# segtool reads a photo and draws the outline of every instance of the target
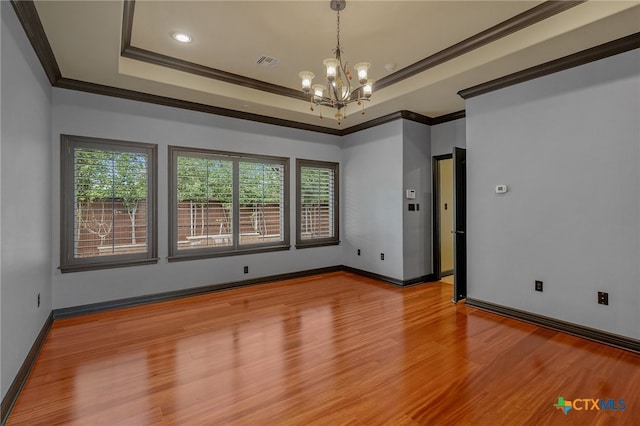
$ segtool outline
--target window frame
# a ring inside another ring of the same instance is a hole
[[[169,230],[168,234],[169,262],[183,261],[277,251],[283,251],[290,250],[290,220],[289,183],[290,179],[289,164],[289,158],[255,154],[250,154],[226,151],[170,145],[168,149],[168,176]],[[226,160],[233,162],[232,216],[234,225],[232,229],[232,246],[208,246],[194,249],[180,250],[178,246],[178,233],[177,160],[180,154],[198,158],[208,158]],[[269,162],[281,164],[283,168],[283,205],[282,210],[284,215],[283,222],[283,241],[240,245],[239,237],[240,233],[239,186],[239,162],[251,162],[260,163]]]
[[[157,144],[127,141],[61,134],[61,177],[60,186],[61,190],[60,243],[60,269],[62,273],[152,264],[158,263],[157,246]],[[143,253],[137,253],[79,258],[75,257],[75,165],[75,148],[88,148],[147,154],[148,159],[147,168],[147,191],[146,232],[147,251]]]
[[[340,244],[340,229],[339,210],[340,206],[339,199],[339,163],[323,161],[303,159],[298,158],[296,161],[296,249],[336,245]],[[333,188],[334,192],[333,200],[334,216],[333,226],[334,232],[334,237],[317,238],[304,240],[301,237],[302,228],[301,195],[302,186],[301,185],[301,171],[303,167],[324,168],[332,170],[334,174]]]

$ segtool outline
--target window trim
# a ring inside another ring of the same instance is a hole
[[[340,244],[339,209],[339,190],[340,186],[339,181],[339,163],[323,161],[303,159],[298,158],[296,161],[296,248],[300,249],[325,246],[336,245]],[[301,201],[301,171],[302,167],[328,168],[333,170],[334,174],[334,195],[333,199],[334,211],[334,236],[326,238],[317,238],[310,240],[302,240],[301,236],[302,224]]]
[[[157,153],[158,149],[156,144],[61,134],[61,150],[60,159],[61,163],[60,194],[60,268],[61,273],[84,271],[151,264],[158,263],[157,246]],[[115,255],[102,257],[98,256],[83,258],[74,258],[74,249],[75,187],[75,171],[74,167],[75,151],[76,147],[84,147],[100,149],[111,149],[123,152],[134,152],[147,154],[149,159],[147,168],[148,184],[147,213],[146,229],[147,251],[142,253]]]
[[[244,153],[169,145],[168,150],[168,187],[169,221],[168,244],[169,250],[168,261],[173,262],[258,253],[290,250],[290,204],[289,199],[290,193],[289,158],[283,157]],[[207,247],[179,251],[177,238],[178,234],[177,171],[177,159],[181,153],[194,157],[209,158],[217,158],[233,161],[233,209],[232,213],[233,221],[237,226],[233,229],[234,241],[233,246]],[[241,245],[238,244],[239,226],[239,195],[239,161],[257,162],[275,162],[283,165],[283,241]]]

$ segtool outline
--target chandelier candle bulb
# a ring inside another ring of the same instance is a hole
[[[371,65],[370,63],[369,63],[362,62],[355,65],[354,68],[357,72],[358,73],[359,83],[363,85],[367,83],[368,77],[367,73]]]
[[[325,64],[326,70],[326,77],[328,81],[332,82],[336,79],[337,73],[337,69],[340,65],[340,63],[337,59],[333,58],[328,58],[323,61],[324,66]]]
[[[307,71],[303,71],[299,73],[299,76],[302,80],[302,89],[305,94],[309,94],[311,87],[311,83],[314,77],[316,76],[311,72]]]
[[[320,84],[314,84],[313,87],[314,99],[318,101],[321,101],[324,96],[325,86],[324,86]]]
[[[369,79],[363,87],[363,92],[366,99],[370,98],[372,94],[372,91],[374,80]]]

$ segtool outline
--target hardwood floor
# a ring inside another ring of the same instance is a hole
[[[255,286],[56,321],[8,421],[8,425],[104,424],[241,425],[388,425],[517,425],[640,424],[640,355],[606,346],[450,302],[452,286],[438,282],[402,289],[344,272]],[[566,415],[554,407],[560,396],[566,399],[607,399],[624,400],[625,410],[578,410],[588,404],[579,401]]]

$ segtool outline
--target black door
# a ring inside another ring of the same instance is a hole
[[[453,152],[454,190],[454,211],[453,209],[454,235],[454,293],[452,301],[456,303],[460,300],[465,299],[467,295],[467,271],[466,248],[466,150],[461,148],[456,147]]]

